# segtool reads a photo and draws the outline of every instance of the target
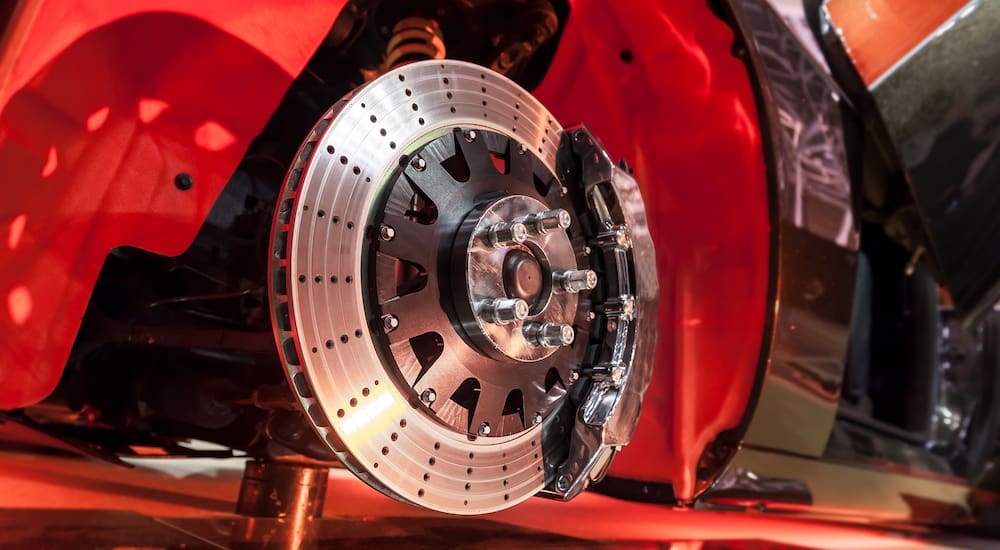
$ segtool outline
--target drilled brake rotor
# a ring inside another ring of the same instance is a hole
[[[556,168],[563,130],[537,101],[511,81],[473,64],[446,61],[413,63],[390,72],[338,102],[313,129],[285,183],[273,230],[274,252],[270,272],[274,330],[289,377],[313,426],[350,469],[385,494],[417,505],[461,515],[503,509],[546,489],[572,497],[575,478],[610,456],[616,446],[574,429],[575,400],[616,399],[634,352],[634,273],[622,275],[620,227],[604,197],[587,196],[583,184],[568,190]],[[576,460],[567,457],[574,442],[583,448]],[[610,282],[599,287],[599,271],[606,272]],[[606,252],[591,256],[591,244]]]

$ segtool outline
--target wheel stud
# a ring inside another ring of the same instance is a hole
[[[529,311],[529,306],[524,300],[515,298],[504,298],[500,299],[485,300],[481,303],[479,308],[479,314],[489,322],[496,324],[504,324],[525,319],[528,315]]]
[[[526,323],[523,329],[523,334],[528,343],[535,346],[550,347],[558,347],[571,345],[575,339],[575,335],[572,326],[567,324],[551,323]]]
[[[549,210],[551,211],[540,212],[527,217],[524,221],[530,232],[534,234],[544,234],[553,231],[562,231],[568,229],[572,222],[569,212],[563,209]]]
[[[504,248],[511,245],[523,243],[527,239],[528,233],[527,227],[522,222],[512,222],[508,223],[499,223],[491,227],[488,232],[488,240],[493,247],[500,248]]]
[[[591,290],[596,287],[598,280],[597,274],[592,270],[565,270],[567,271],[556,272],[553,277],[556,283],[566,292],[575,293],[585,290]]]

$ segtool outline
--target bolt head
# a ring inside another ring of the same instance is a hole
[[[571,370],[569,374],[569,380],[571,383],[575,382],[579,380],[580,376],[579,372],[575,370]]]
[[[534,425],[540,425],[543,419],[542,415],[538,412],[535,412],[532,418],[532,424]]]
[[[394,315],[391,314],[384,316],[382,321],[383,327],[387,331],[391,331],[396,329],[399,325],[399,319]]]
[[[522,143],[518,145],[518,152],[520,155],[524,155],[527,153],[528,149],[526,145]]]
[[[484,422],[479,425],[477,432],[479,436],[488,436],[491,432],[491,428],[488,422]]]
[[[418,156],[412,159],[410,163],[413,168],[418,171],[422,171],[426,169],[427,164],[425,160]]]
[[[428,388],[423,391],[420,396],[421,401],[428,405],[434,403],[436,400],[436,393],[434,389]]]
[[[563,474],[558,477],[556,483],[556,489],[561,492],[565,492],[570,488],[572,481],[572,477],[567,474]]]
[[[383,224],[380,228],[379,234],[381,241],[390,241],[394,239],[395,235],[395,229],[391,226]]]
[[[470,143],[474,142],[477,138],[477,132],[474,130],[466,130],[464,133],[464,137],[466,141]]]

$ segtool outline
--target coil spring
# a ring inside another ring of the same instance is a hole
[[[387,44],[386,55],[382,68],[383,73],[395,67],[416,61],[428,59],[444,59],[446,54],[445,46],[442,33],[437,23],[433,20],[421,17],[409,17],[399,21],[394,27],[392,35]]]

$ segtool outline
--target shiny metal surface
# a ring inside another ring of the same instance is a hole
[[[484,513],[510,507],[545,488],[548,494],[570,499],[604,471],[615,449],[628,442],[648,378],[656,326],[636,319],[642,312],[655,310],[656,280],[652,248],[637,187],[628,175],[606,172],[603,180],[566,164],[568,144],[559,126],[535,99],[507,79],[469,63],[428,61],[397,68],[344,98],[326,114],[303,145],[283,191],[272,236],[275,244],[270,276],[273,324],[288,376],[311,423],[346,466],[372,486],[404,502],[455,514]],[[554,287],[553,271],[598,274],[597,288],[568,291]],[[607,155],[590,137],[580,140],[594,158],[609,162]],[[602,230],[616,237],[603,243]]]
[[[566,184],[573,182],[582,187],[597,226],[596,234],[591,241],[591,254],[598,258],[603,268],[601,278],[607,298],[597,308],[602,314],[596,317],[595,330],[603,327],[604,337],[595,355],[582,370],[584,392],[573,395],[580,403],[570,441],[570,456],[555,469],[555,487],[546,486],[546,492],[560,498],[572,498],[593,482],[603,477],[616,451],[629,442],[653,368],[652,357],[656,339],[655,313],[659,297],[659,285],[656,270],[656,254],[648,228],[645,210],[638,186],[625,169],[616,165],[594,136],[583,126],[567,129],[569,147],[563,148],[559,160],[560,174]]]
[[[270,548],[300,549],[315,539],[317,534],[316,519],[322,516],[330,468],[280,462],[248,461],[245,468],[235,512],[243,517],[235,522],[232,537],[234,546],[258,544],[264,540]],[[275,521],[259,521],[268,518]]]
[[[871,94],[906,172],[930,241],[930,248],[959,314],[968,318],[984,311],[1000,299],[1000,249],[995,245],[1000,237],[1000,188],[995,184],[1000,178],[1000,73],[1000,45],[997,41],[997,30],[1000,26],[1000,2],[986,0],[970,2],[870,87]]]
[[[273,307],[279,345],[293,386],[317,430],[350,469],[381,491],[406,502],[456,514],[482,513],[509,507],[539,491],[543,485],[542,450],[557,444],[543,437],[541,424],[508,436],[472,438],[441,422],[428,408],[411,404],[411,390],[418,396],[436,385],[436,403],[447,403],[446,389],[426,376],[414,389],[389,367],[380,351],[384,330],[380,319],[377,333],[370,328],[363,263],[370,246],[368,226],[376,219],[394,227],[394,239],[380,242],[434,257],[438,235],[421,230],[430,227],[374,211],[378,198],[398,177],[402,163],[409,175],[418,171],[407,162],[400,162],[456,127],[504,133],[516,126],[518,138],[554,173],[559,128],[544,108],[513,83],[482,68],[462,62],[418,62],[391,71],[337,103],[313,131],[287,181],[275,230],[276,253],[286,255],[272,262],[271,288],[286,288],[286,294],[275,293]],[[432,286],[409,296],[422,299],[422,322],[446,315],[440,305],[438,288]],[[449,364],[475,364],[482,355],[446,345],[438,359]],[[387,335],[406,343],[413,319],[398,315],[398,327]],[[501,372],[492,383],[504,384]],[[499,390],[488,394],[507,396]],[[435,168],[429,163],[424,175]]]
[[[775,182],[777,267],[776,276],[776,300],[767,368],[757,403],[743,440],[748,444],[810,456],[822,456],[834,419],[845,366],[858,241],[851,201],[851,188],[842,117],[841,92],[769,6],[754,0],[735,0],[730,5],[738,25],[747,39],[749,57],[762,100],[762,122],[769,132],[765,149]]]

